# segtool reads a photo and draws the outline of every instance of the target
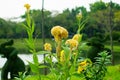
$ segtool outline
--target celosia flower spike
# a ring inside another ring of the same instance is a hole
[[[69,39],[64,43],[67,45],[69,45],[71,50],[73,50],[77,49],[78,45],[78,41],[73,39]]]
[[[52,48],[50,43],[45,43],[44,45],[44,49],[47,51],[51,51],[52,49]]]
[[[77,41],[80,42],[82,38],[82,35],[80,34],[75,34],[72,39]]]
[[[51,33],[54,37],[56,42],[60,41],[61,39],[69,37],[68,36],[68,31],[64,28],[60,26],[55,26],[51,29]]]
[[[65,60],[65,54],[63,49],[60,54],[60,62],[64,62]]]
[[[24,6],[28,11],[30,9],[30,5],[29,4],[25,4]]]

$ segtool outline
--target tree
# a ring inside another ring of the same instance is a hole
[[[90,4],[90,8],[91,12],[95,12],[100,10],[104,10],[108,7],[106,5],[103,1],[99,0],[101,1],[98,1],[92,4]]]
[[[117,12],[120,8],[119,9],[120,6],[119,5],[112,2],[107,3],[101,2],[103,1],[100,1],[96,2],[89,7],[91,7],[91,11],[89,16],[91,17],[89,19],[90,23],[92,23],[90,22],[94,23],[94,25],[90,24],[93,26],[94,26],[97,31],[98,29],[100,33],[102,30],[102,33],[109,34],[110,40],[111,49],[112,57],[112,62],[114,65],[114,61],[113,57],[114,59],[113,46],[113,39],[112,34],[113,30],[115,27],[114,23],[115,24],[118,24],[114,21],[119,21],[119,19],[115,17],[117,17],[117,15],[116,10]],[[113,14],[116,13],[116,16]]]

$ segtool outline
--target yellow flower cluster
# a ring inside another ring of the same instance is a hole
[[[65,54],[63,49],[60,54],[60,62],[64,62],[65,60]]]
[[[30,9],[30,5],[29,4],[25,4],[24,6],[28,11]]]
[[[52,49],[52,47],[50,43],[45,43],[44,45],[44,49],[47,51],[51,51]]]
[[[68,31],[64,28],[60,26],[55,26],[51,29],[51,33],[54,37],[56,42],[60,41],[62,38],[67,38],[68,36]]]
[[[60,55],[60,62],[64,62],[70,60],[70,55],[71,54],[67,53],[66,54],[64,50],[61,50]],[[67,54],[67,56],[65,55]]]
[[[78,73],[79,73],[86,69],[86,67],[88,64],[86,60],[82,62],[81,62],[78,67]]]
[[[70,49],[73,50],[77,49],[78,45],[78,41],[77,41],[73,39],[68,39],[65,44],[70,46]]]
[[[83,36],[79,34],[75,34],[72,39],[77,41],[80,42],[82,37]]]
[[[78,46],[80,41],[81,41],[82,37],[83,36],[79,34],[75,34],[72,39],[68,39],[65,44],[70,46],[70,49],[74,50],[77,49]]]

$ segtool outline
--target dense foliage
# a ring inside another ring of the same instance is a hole
[[[111,7],[111,12],[112,14],[110,15],[110,7],[110,3],[106,3],[101,1],[98,1],[90,5],[90,11],[87,11],[85,7],[81,6],[79,8],[79,6],[75,8],[70,10],[71,9],[66,9],[61,13],[60,13],[56,11],[51,12],[47,10],[44,10],[44,22],[45,34],[46,32],[45,37],[49,38],[53,37],[50,34],[50,30],[52,26],[59,25],[63,26],[69,31],[69,35],[71,36],[77,32],[75,32],[77,29],[77,22],[75,18],[76,14],[81,13],[83,14],[83,20],[87,18],[88,20],[86,26],[83,31],[83,39],[85,39],[92,36],[97,33],[102,33],[107,36],[109,36],[109,32],[111,28],[110,29],[109,23],[110,17],[111,15],[112,19],[111,21],[112,23],[112,30],[114,30],[114,31],[113,35],[117,35],[112,39],[117,40],[119,39],[120,31],[119,33],[120,28],[119,24],[120,18],[120,5],[116,3],[112,2]],[[27,37],[27,34],[21,26],[21,23],[25,23],[25,21],[19,22],[13,22],[9,20],[5,20],[0,18],[0,38],[22,38]],[[30,10],[30,14],[35,22],[35,29],[34,36],[41,37],[42,27],[42,11],[40,10]],[[25,19],[25,14],[24,14],[20,16],[22,17],[21,18]]]

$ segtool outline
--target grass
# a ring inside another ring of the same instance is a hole
[[[106,80],[120,80],[120,65],[117,65],[113,66],[109,66],[107,67],[108,71],[106,74],[105,78],[103,79]]]
[[[25,54],[29,53],[28,50],[27,46],[26,45],[25,39],[14,39],[14,43],[13,47],[15,47],[19,52],[20,53],[24,53]],[[39,49],[39,51],[43,49],[43,43],[42,39],[37,39],[35,45],[37,52]],[[53,46],[54,44],[52,40],[53,39],[46,39],[45,42],[48,42],[52,44]],[[10,39],[0,39],[0,44],[9,40]]]
[[[14,45],[13,46],[17,48],[20,52],[24,52],[24,50],[28,48],[26,46],[25,39],[23,38],[19,39],[14,39]],[[42,50],[43,46],[43,45],[42,41],[43,43],[42,39],[37,39],[36,42],[35,46],[37,50]],[[114,46],[113,45],[114,52],[120,52],[120,43],[116,41],[115,40],[113,44]],[[51,39],[45,39],[45,42],[48,42],[52,44],[53,45],[54,45],[54,41]],[[111,43],[107,42],[105,43],[105,47],[110,49],[110,44]],[[11,39],[0,39],[0,44],[3,42],[5,42]],[[86,47],[86,49],[87,49],[87,48]]]
[[[114,41],[113,46],[114,44],[113,48],[114,60],[115,64],[120,64],[120,58],[119,60],[120,56],[120,43],[118,41]],[[105,47],[110,49],[110,43],[108,41],[105,46]]]
[[[25,39],[24,38],[21,38],[21,39],[14,39],[14,45],[13,46],[18,49],[19,53],[27,54],[27,53],[30,53],[28,52],[28,48],[26,47]],[[114,44],[113,49],[114,49],[114,59],[115,59],[115,64],[120,64],[120,60],[119,59],[120,58],[120,43],[118,41],[114,41],[113,45]],[[42,39],[37,39],[36,42],[35,46],[37,51],[43,50],[43,43],[42,42],[43,42]],[[54,41],[52,39],[45,39],[45,42],[51,43],[53,47],[53,49],[55,49],[55,44],[54,44]],[[105,43],[105,47],[110,49],[110,42],[107,42]],[[0,45],[2,42],[5,42],[10,39],[0,39]],[[85,46],[84,49],[88,49],[88,46]],[[54,51],[54,50],[53,51]]]
[[[120,45],[114,45],[113,48],[113,52],[120,52]],[[109,45],[105,45],[105,47],[110,49],[110,46]]]

